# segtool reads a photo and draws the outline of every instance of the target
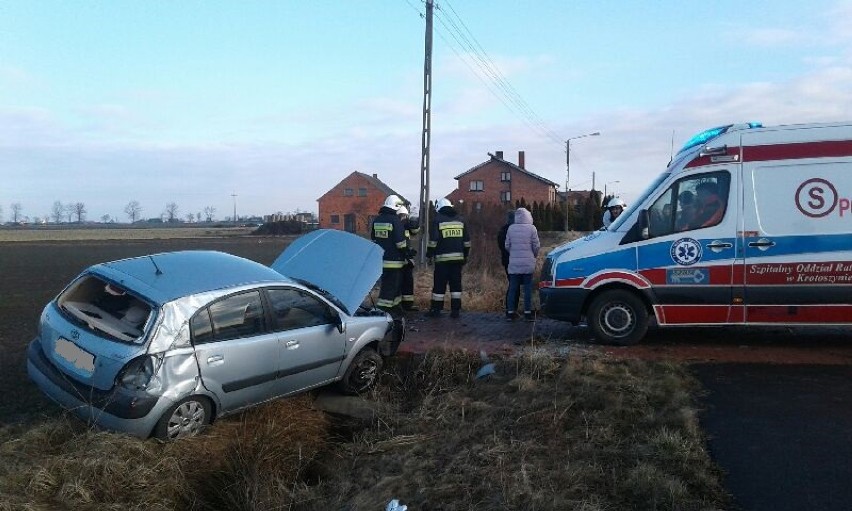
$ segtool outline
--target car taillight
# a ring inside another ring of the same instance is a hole
[[[129,389],[138,390],[147,388],[154,374],[157,363],[157,357],[149,355],[143,355],[132,360],[122,368],[116,379],[116,384]]]

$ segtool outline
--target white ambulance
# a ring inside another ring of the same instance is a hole
[[[687,142],[656,181],[608,228],[561,246],[548,253],[538,287],[543,315],[576,324],[584,319],[600,342],[628,345],[641,341],[653,316],[659,326],[702,325],[852,325],[852,123],[786,125],[771,127],[753,123],[723,126],[700,133]]]

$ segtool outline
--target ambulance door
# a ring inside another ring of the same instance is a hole
[[[722,324],[741,321],[743,316],[732,308],[733,268],[737,259],[737,227],[739,220],[739,164],[705,167],[688,172],[675,181],[648,208],[650,239],[639,242],[637,248],[638,271],[652,283],[655,313],[660,324]]]
[[[828,158],[810,159],[789,159],[789,153],[783,153],[787,159],[772,160],[765,156],[766,161],[744,164],[745,210],[743,236],[745,256],[744,273],[744,298],[746,305],[746,322],[753,324],[769,324],[848,323],[852,317],[852,239],[849,235],[850,212],[843,209],[844,195],[852,191],[848,161]],[[763,147],[765,152],[774,147],[781,154],[784,144]]]

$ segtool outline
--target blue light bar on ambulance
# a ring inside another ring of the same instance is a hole
[[[745,123],[746,124],[737,125],[731,124],[706,130],[697,134],[687,141],[684,145],[678,152],[681,152],[696,146],[704,144],[724,133],[733,127],[750,129],[751,128],[758,128],[762,127],[762,123],[755,122]]]

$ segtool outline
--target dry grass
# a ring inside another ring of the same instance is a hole
[[[693,407],[697,384],[678,366],[596,358],[559,358],[532,348],[519,357],[495,361],[497,373],[479,382],[474,376],[481,363],[479,356],[458,351],[433,351],[422,357],[399,359],[386,371],[384,384],[366,397],[378,409],[374,421],[334,418],[312,408],[310,395],[284,400],[220,422],[199,438],[168,444],[85,430],[74,420],[49,420],[35,429],[0,428],[0,510],[47,509],[380,510],[393,497],[417,510],[514,509],[558,510],[659,509],[720,509],[726,504],[717,472],[706,454]]]

